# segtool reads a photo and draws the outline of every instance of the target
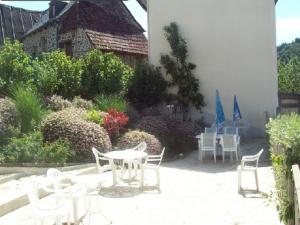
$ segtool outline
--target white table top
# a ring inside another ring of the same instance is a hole
[[[141,159],[147,157],[148,154],[146,152],[131,150],[121,150],[119,151],[112,151],[104,154],[104,156],[110,159],[126,160]]]

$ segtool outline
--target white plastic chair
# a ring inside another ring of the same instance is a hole
[[[39,198],[38,189],[38,184],[34,182],[28,182],[26,185],[27,193],[33,218],[34,218],[35,224],[36,225],[44,224],[42,223],[46,219],[51,219],[51,218],[55,219],[55,224],[58,225],[62,225],[63,223],[63,219],[65,216],[67,220],[67,224],[70,225],[70,212],[68,208],[64,202],[60,202],[60,204],[56,203],[55,205],[51,204],[42,204]]]
[[[224,132],[225,135],[236,135],[237,137],[237,142],[238,146],[240,144],[240,140],[239,131],[238,127],[225,127]]]
[[[255,176],[256,187],[257,189],[255,190],[259,191],[259,187],[257,170],[260,157],[262,154],[264,150],[262,149],[255,155],[243,156],[241,161],[241,165],[239,165],[237,169],[238,173],[238,191],[240,192],[242,189],[242,172],[245,171],[250,171],[254,172]]]
[[[223,163],[225,159],[225,154],[226,152],[230,152],[230,154],[235,153],[236,157],[236,161],[238,162],[238,149],[237,136],[235,135],[231,135],[227,134],[229,135],[222,135],[220,141],[221,147],[222,145],[222,149]]]
[[[200,139],[198,139],[199,151],[199,160],[203,161],[203,156],[205,153],[206,152],[213,152],[214,157],[214,161],[216,164],[216,144],[217,142],[216,137],[217,137],[216,133],[202,133]]]
[[[69,200],[72,202],[73,209],[73,213],[74,221],[75,225],[78,224],[78,204],[79,198],[83,198],[84,200],[84,204],[85,210],[83,211],[87,212],[87,189],[85,185],[81,184],[74,184],[76,185],[66,184],[62,181],[68,177],[65,177],[63,173],[57,169],[53,168],[47,170],[47,176],[48,180],[53,187],[54,188],[50,188],[46,186],[44,186],[44,190],[50,193],[54,193],[57,201],[58,203],[61,199],[66,200],[64,199]]]
[[[217,133],[217,128],[215,127],[211,127],[209,128],[205,127],[205,133]]]
[[[146,162],[142,164],[141,179],[141,185],[143,188],[144,184],[144,176],[145,170],[149,169],[151,170],[155,170],[157,178],[157,182],[156,186],[160,189],[160,167],[165,151],[165,147],[164,147],[160,155],[148,155],[145,161]]]
[[[135,174],[136,176],[138,167],[141,167],[141,162],[138,160],[123,160],[123,166],[122,164],[123,172],[122,177],[124,174],[124,172],[127,164],[128,169],[130,167],[135,169]],[[145,150],[146,152],[147,146],[146,142],[141,142],[141,143],[134,147],[135,148],[129,149],[131,150],[144,152]]]
[[[111,164],[110,159],[106,158],[104,154],[99,152],[95,147],[92,147],[92,151],[96,161],[97,169],[99,174],[101,174],[109,170],[112,170],[112,162]],[[106,160],[107,164],[103,165],[101,165],[100,160],[104,161],[105,162]]]

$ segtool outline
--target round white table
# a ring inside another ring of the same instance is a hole
[[[142,162],[142,160],[148,156],[149,155],[145,152],[141,151],[137,151],[128,149],[129,150],[126,150],[112,151],[104,154],[104,156],[111,160],[110,161],[112,169],[113,177],[113,185],[115,186],[117,183],[117,174],[116,168],[117,168],[114,162],[116,160],[124,160],[129,162],[133,162],[135,160]],[[130,164],[128,167],[129,172],[129,176],[131,177],[131,173],[132,167]]]

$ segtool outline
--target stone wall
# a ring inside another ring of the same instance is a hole
[[[40,53],[54,50],[58,48],[57,41],[57,25],[53,25],[46,28],[38,32],[33,33],[28,36],[22,41],[24,45],[24,51],[32,55],[35,55]]]

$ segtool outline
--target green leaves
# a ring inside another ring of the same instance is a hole
[[[187,110],[190,106],[194,106],[196,108],[200,110],[204,105],[204,99],[203,95],[199,93],[199,80],[193,76],[193,70],[197,67],[194,64],[187,62],[188,52],[187,48],[187,44],[185,40],[181,35],[179,31],[178,27],[176,23],[172,23],[168,26],[164,27],[165,36],[169,43],[172,50],[171,52],[171,56],[167,55],[161,55],[161,63],[166,70],[167,76],[168,74],[171,78],[169,85],[178,87],[178,91],[175,97],[178,102]]]
[[[278,69],[279,77],[278,75],[279,89],[280,91],[286,93],[296,93],[300,94],[300,58],[293,58],[286,64],[279,62]]]
[[[277,200],[280,219],[286,223],[293,218],[294,213],[293,202],[294,197],[289,190],[289,186],[292,181],[292,177],[291,168],[293,164],[300,164],[300,116],[294,113],[288,115],[281,115],[274,120],[270,121],[267,126],[267,130],[271,146],[272,154],[272,163],[274,170],[275,177],[276,182]]]
[[[132,69],[128,66],[123,63],[120,58],[119,58],[112,53],[103,53],[99,50],[91,50],[84,59],[82,79],[82,92],[83,96],[91,98],[99,94],[110,95],[118,94],[122,94],[126,93],[129,79],[132,77],[133,73]]]
[[[23,47],[21,43],[17,41],[13,42],[7,39],[5,41],[5,45],[1,48],[0,53],[0,89],[2,94],[7,94],[10,87],[19,83],[25,84],[32,78],[33,72],[33,68],[31,64],[31,58],[23,51]]]
[[[22,86],[15,86],[11,91],[11,97],[13,101],[15,104],[20,122],[21,128],[21,133],[27,133],[33,130],[33,127],[41,122],[43,112],[41,100],[35,91],[28,88],[26,88]]]
[[[127,95],[127,97],[134,106],[138,108],[149,107],[159,103],[163,101],[166,95],[166,89],[168,84],[163,77],[159,67],[155,67],[151,65],[145,64],[138,64],[135,69],[134,76],[130,80]]]

